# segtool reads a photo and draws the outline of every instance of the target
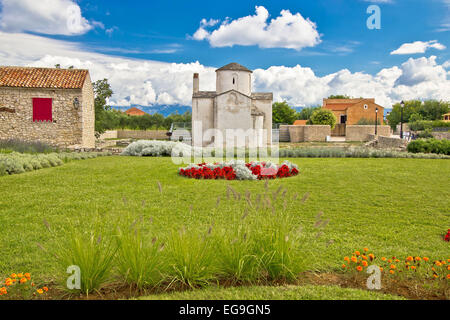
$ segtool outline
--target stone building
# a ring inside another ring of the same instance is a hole
[[[0,139],[16,139],[28,141],[40,141],[60,147],[76,147],[91,148],[95,147],[95,124],[94,93],[93,88],[88,70],[23,67],[0,67]]]
[[[368,99],[360,98],[358,99],[323,99],[323,108],[331,110],[337,119],[337,124],[357,125],[359,121],[364,119],[369,121],[375,123],[376,117],[381,125],[384,117],[384,108],[381,106],[375,103],[375,99]],[[376,116],[376,110],[378,107],[378,112]]]
[[[259,142],[258,145],[264,145],[271,144],[272,116],[272,107],[273,93],[260,93],[252,92],[252,71],[237,63],[231,63],[216,70],[216,91],[199,91],[199,74],[195,73],[193,77],[192,118],[193,145],[198,146],[203,146],[212,144],[220,140],[215,136],[210,134],[212,128],[219,134],[222,134],[224,143],[229,140],[226,136],[227,129],[240,129],[233,132],[243,132],[249,129],[264,133],[257,138]]]

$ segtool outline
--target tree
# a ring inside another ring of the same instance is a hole
[[[445,101],[429,100],[423,102],[419,100],[412,100],[410,101],[405,101],[405,105],[403,111],[403,123],[412,122],[417,121],[420,117],[424,120],[441,120],[443,115],[449,111],[450,103]],[[401,119],[401,108],[400,103],[396,103],[387,118],[390,126],[394,129],[400,123]]]
[[[346,95],[331,95],[327,98],[330,99],[351,99],[351,97]]]
[[[330,110],[321,108],[315,111],[312,115],[310,120],[313,125],[330,125],[332,129],[334,128],[337,121],[337,120],[334,114]]]
[[[99,80],[93,83],[93,87],[95,96],[94,100],[95,118],[95,126],[96,136],[104,132],[108,128],[106,120],[107,120],[107,116],[106,112],[112,108],[107,104],[107,99],[112,96],[113,92],[109,83],[107,79],[102,79],[104,80]]]
[[[297,112],[296,118],[299,120],[309,120],[311,117],[314,111],[322,107],[318,106],[316,107],[307,107],[303,108],[300,112]]]
[[[273,103],[272,108],[272,122],[275,123],[293,124],[293,123],[296,119],[296,110],[292,108],[288,105],[286,101],[282,101],[284,102],[277,102]]]

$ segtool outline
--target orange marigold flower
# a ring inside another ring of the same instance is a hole
[[[361,272],[363,269],[361,266],[357,266],[356,270],[357,268],[357,271]]]
[[[360,254],[360,252],[359,251],[355,251],[355,255],[359,256]]]
[[[435,278],[438,278],[438,275],[437,274],[433,274],[434,279]]]
[[[448,274],[447,276],[447,280],[448,278],[450,281],[450,274]]]
[[[23,278],[23,274],[22,273],[18,273],[20,274],[17,274],[18,279],[19,278]]]
[[[369,259],[366,257],[368,256],[363,255],[362,254],[362,259],[365,260]]]
[[[393,260],[398,263],[399,262],[401,261],[398,259]]]
[[[396,271],[391,269],[389,272],[392,274],[396,273],[394,272]]]
[[[421,258],[417,256],[418,257],[415,257],[416,262],[417,261],[420,261],[421,259]]]
[[[29,273],[25,273],[24,275],[29,281],[31,278],[31,274]]]
[[[11,278],[16,278],[17,276],[14,272],[12,275],[11,273]]]
[[[435,271],[435,268],[434,267],[430,268],[433,270],[431,271]]]
[[[396,269],[396,266],[392,264],[390,267],[392,269]]]
[[[391,263],[392,261],[392,259],[388,259],[388,262]]]
[[[362,263],[364,267],[367,267],[368,265],[367,261],[363,261]]]
[[[416,266],[411,266],[410,268],[413,270],[417,269],[416,268]]]
[[[386,258],[384,257],[381,258],[382,261],[386,261]]]
[[[364,248],[362,249],[366,252],[370,250],[368,248]]]
[[[383,267],[381,267],[379,268],[382,273],[384,269],[383,268]]]
[[[345,269],[346,267],[346,265],[344,264],[342,264],[342,268]]]
[[[368,255],[371,260],[373,260],[375,258],[374,253],[373,255],[372,253]]]
[[[350,258],[346,256],[345,258],[344,256],[344,261],[345,261],[349,262],[350,260]]]
[[[36,285],[32,282],[31,285],[33,287]]]
[[[439,261],[435,261],[435,263],[437,266],[441,266],[441,262]]]
[[[357,258],[353,256],[352,255],[351,261],[355,263],[357,262]]]
[[[423,260],[427,262],[428,260],[429,262],[429,258],[427,257],[423,257]]]
[[[48,287],[43,287],[43,290],[46,292],[49,290]]]
[[[37,293],[42,294],[43,294],[43,290],[41,289],[39,289],[38,288]]]
[[[413,257],[411,256],[409,256],[405,259],[408,261],[413,261]]]
[[[21,285],[22,283],[26,283],[27,281],[27,279],[25,278],[21,278],[20,281]]]
[[[450,264],[447,268],[447,270],[449,270],[450,272]]]
[[[447,261],[443,260],[442,259],[441,264],[445,265],[447,263],[445,262]]]

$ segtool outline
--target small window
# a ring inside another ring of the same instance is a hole
[[[365,111],[366,110],[368,109],[368,105],[366,103],[364,106]]]
[[[33,107],[33,120],[34,122],[39,121],[52,121],[52,99],[50,98],[34,98],[32,99]]]
[[[233,86],[235,83],[235,78],[233,78],[232,83],[233,81]]]

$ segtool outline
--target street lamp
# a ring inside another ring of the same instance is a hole
[[[375,111],[376,115],[375,122],[375,135],[377,135],[377,121],[378,107],[376,107]]]
[[[401,101],[400,105],[401,107],[401,123],[400,134],[400,138],[403,139],[403,110],[405,105],[404,101]]]

